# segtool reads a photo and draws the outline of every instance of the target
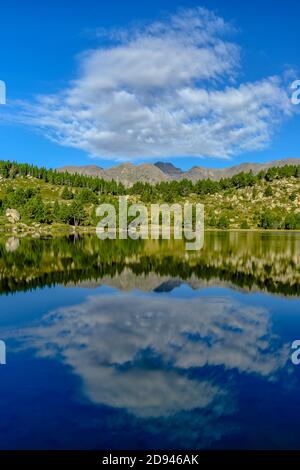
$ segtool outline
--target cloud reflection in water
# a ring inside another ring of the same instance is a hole
[[[84,392],[94,403],[125,409],[139,417],[166,417],[181,412],[210,406],[220,408],[220,400],[226,400],[229,384],[217,379],[209,370],[218,367],[225,371],[234,370],[241,374],[258,374],[266,379],[274,378],[277,371],[285,365],[288,357],[287,349],[272,332],[272,325],[269,313],[265,308],[242,304],[228,297],[201,297],[181,299],[150,294],[144,295],[112,293],[88,297],[83,303],[54,310],[45,316],[37,326],[24,329],[21,333],[22,339],[37,348],[39,356],[53,358],[59,358],[81,378]]]

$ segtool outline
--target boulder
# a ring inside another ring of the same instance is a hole
[[[15,223],[19,221],[20,219],[20,214],[17,210],[13,209],[7,209],[5,214],[7,218],[10,223]]]
[[[19,246],[19,239],[15,237],[11,237],[6,241],[5,246],[6,250],[9,252],[13,252],[17,250]]]

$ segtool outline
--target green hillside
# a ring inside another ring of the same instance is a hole
[[[74,226],[86,231],[96,226],[98,220],[94,210],[102,201],[117,204],[118,195],[128,195],[129,202],[142,202],[149,206],[151,203],[198,202],[204,203],[206,228],[219,229],[276,229],[295,230],[300,229],[300,166],[288,165],[278,168],[274,167],[255,175],[251,173],[241,173],[230,178],[224,178],[219,181],[203,180],[193,183],[188,180],[165,182],[154,185],[146,183],[137,183],[128,189],[121,183],[76,174],[62,173],[33,166],[0,160],[0,226],[2,230],[26,231],[72,230]],[[9,209],[14,211],[15,219],[6,215]]]

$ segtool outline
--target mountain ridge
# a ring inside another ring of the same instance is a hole
[[[194,183],[199,180],[206,179],[218,180],[225,178],[231,177],[238,173],[251,171],[256,174],[263,170],[266,170],[272,167],[281,167],[287,165],[300,165],[300,158],[288,158],[286,159],[274,160],[264,163],[243,163],[229,167],[221,168],[208,168],[200,166],[194,166],[190,169],[185,171],[177,167],[170,162],[143,163],[138,165],[131,163],[124,163],[105,169],[96,165],[72,166],[64,166],[57,169],[60,172],[67,172],[73,174],[77,173],[83,175],[98,177],[107,180],[114,180],[122,183],[126,186],[130,186],[137,182],[141,182],[154,184],[166,181],[188,179]]]

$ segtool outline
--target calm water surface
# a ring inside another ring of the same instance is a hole
[[[101,241],[92,236],[45,239],[0,237],[0,339],[7,343],[7,364],[0,366],[0,448],[5,449],[161,449],[300,448],[300,368],[291,362],[291,343],[300,337],[300,233],[206,233],[204,250],[197,253],[187,253],[182,242]]]

